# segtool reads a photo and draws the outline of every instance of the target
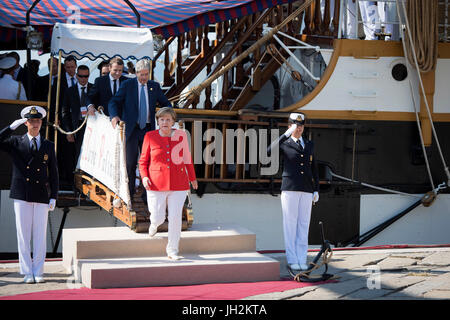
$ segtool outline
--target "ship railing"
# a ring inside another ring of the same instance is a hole
[[[400,28],[405,28],[398,16],[398,11],[403,15],[402,9],[397,7],[398,3],[402,2],[406,4],[407,0],[386,0],[382,1],[377,1],[377,6],[372,8],[378,9],[376,15],[374,16],[376,28],[376,34],[380,40],[400,40]],[[338,38],[350,38],[355,39],[364,38],[361,29],[369,27],[370,22],[362,19],[362,11],[359,4],[373,2],[369,0],[355,0],[355,5],[350,7],[348,2],[353,0],[340,0],[342,28],[339,31]],[[440,42],[450,42],[450,26],[449,22],[450,0],[438,0],[438,30]],[[351,19],[356,20],[358,27],[350,31],[347,29]],[[404,16],[401,20],[405,21]]]
[[[399,40],[400,32],[399,33],[400,21],[397,14],[397,1],[407,1],[405,0],[393,0],[377,1],[377,5],[373,5],[369,8],[364,6],[375,1],[363,0],[355,0],[353,6],[350,6],[349,1],[353,0],[341,0],[341,4],[343,15],[343,25],[342,23],[343,35],[346,38],[358,39],[365,37],[358,31],[365,28],[375,28],[375,35],[380,39],[385,40],[385,38],[395,40]],[[348,27],[353,21],[357,23],[357,27],[350,31],[349,32]],[[366,9],[370,9],[373,15],[365,15]],[[363,20],[365,16],[366,20]]]
[[[280,162],[282,161],[279,150],[268,155],[267,147],[285,131],[288,125],[287,120],[288,115],[284,112],[263,112],[245,109],[237,112],[227,111],[194,112],[176,108],[177,115],[179,120],[178,125],[187,132],[190,140],[190,149],[198,181],[202,183],[211,183],[225,190],[257,190],[275,193],[279,190],[279,185],[281,178]],[[330,173],[332,169],[328,163],[318,161],[321,188],[331,185],[332,177]],[[317,128],[342,129],[343,125],[307,123],[304,128],[308,138],[313,139],[312,131]],[[354,130],[351,125],[347,129]]]

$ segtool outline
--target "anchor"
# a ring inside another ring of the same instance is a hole
[[[330,279],[335,275],[327,273],[328,269],[328,264],[331,259],[333,252],[329,241],[325,239],[323,223],[320,221],[319,223],[322,241],[321,249],[315,257],[312,262],[309,262],[308,269],[296,274],[288,265],[288,271],[295,281],[302,282],[307,282],[312,283],[314,282],[325,281]],[[324,264],[325,269],[321,276],[312,276],[311,273],[315,270],[319,269]],[[322,261],[319,265],[318,262],[322,256]]]

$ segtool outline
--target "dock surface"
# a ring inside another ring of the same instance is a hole
[[[450,247],[414,247],[416,248],[362,249],[353,250],[347,249],[334,250],[329,266],[328,273],[334,274],[338,279],[329,282],[299,287],[287,290],[276,290],[262,294],[254,294],[244,297],[245,300],[378,300],[432,300],[450,299]],[[76,299],[77,292],[81,292],[84,300],[91,289],[86,288],[80,283],[74,283],[72,275],[67,273],[61,260],[50,260],[45,263],[45,274],[46,282],[41,284],[26,284],[22,283],[23,276],[19,274],[18,262],[0,262],[0,299],[14,299],[14,296],[24,298],[23,294],[46,292],[50,293],[56,290],[73,290],[72,298]],[[285,284],[289,275],[287,271],[284,253],[267,253],[265,255],[280,262],[280,281]],[[317,252],[308,252],[308,262],[314,258]],[[32,294],[27,297],[32,300],[37,298]],[[323,267],[314,273],[319,274],[323,271]],[[203,297],[208,298],[207,291]],[[150,294],[147,299],[153,299]],[[153,289],[149,287],[147,293]]]

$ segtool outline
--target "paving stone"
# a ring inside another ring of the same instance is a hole
[[[427,265],[435,265],[446,266],[450,265],[450,251],[446,251],[448,252],[436,252],[423,259],[422,261],[418,262],[418,264]]]
[[[422,296],[426,299],[450,299],[450,290],[432,290],[426,293]]]
[[[415,276],[404,275],[404,276],[398,274],[394,274],[382,273],[381,277],[381,288],[392,290],[397,290],[401,288],[405,288],[412,285],[426,280],[426,278],[425,277]]]
[[[361,268],[361,267],[378,263],[390,255],[387,253],[378,254],[374,253],[366,253],[368,254],[354,255],[334,255],[331,260],[330,265],[337,269],[340,269],[344,271],[351,269]]]
[[[407,252],[403,253],[393,254],[389,257],[409,258],[419,260],[421,260],[433,254],[432,252],[412,252],[410,253]]]
[[[434,290],[450,290],[450,273],[445,273],[438,276],[429,277],[425,277],[425,280],[412,285],[396,293],[392,294],[392,296],[403,296],[424,297],[426,293],[430,292]]]
[[[413,265],[417,264],[417,259],[398,257],[394,257],[390,256],[381,261],[381,262],[377,263],[377,265],[381,270],[386,269],[395,269],[402,268]]]
[[[359,300],[370,300],[379,298],[384,296],[392,292],[393,292],[393,290],[383,289],[384,288],[378,289],[374,289],[362,288],[343,297],[340,297],[340,299]]]
[[[299,297],[295,297],[291,300],[324,300],[337,299],[343,296],[345,296],[357,290],[367,288],[367,282],[365,277],[359,277],[354,279],[346,281],[340,281],[337,283],[329,283],[318,286],[316,290],[310,291]]]

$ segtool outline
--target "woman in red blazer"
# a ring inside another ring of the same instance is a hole
[[[140,174],[143,184],[147,191],[147,200],[150,213],[150,223],[149,234],[152,238],[157,233],[157,227],[165,221],[167,202],[169,224],[168,229],[168,243],[166,249],[167,254],[170,259],[179,260],[178,251],[178,246],[181,233],[182,211],[186,196],[186,192],[190,189],[189,181],[196,190],[198,186],[190,152],[186,133],[182,130],[172,129],[176,119],[176,112],[171,107],[163,107],[156,113],[156,117],[159,129],[147,132],[144,138],[139,165]]]

